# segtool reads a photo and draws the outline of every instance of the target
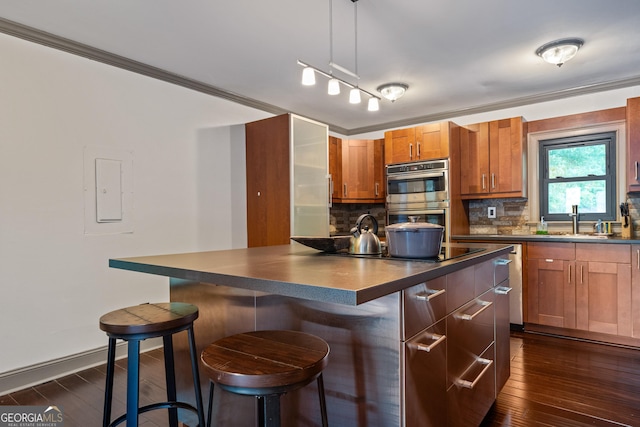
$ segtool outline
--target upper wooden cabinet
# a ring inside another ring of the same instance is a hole
[[[328,140],[329,144],[329,172],[331,176],[331,194],[332,202],[339,202],[341,198],[342,184],[342,140],[333,136],[329,136]]]
[[[460,129],[460,192],[463,199],[526,197],[524,134],[522,117],[517,117],[470,125]]]
[[[342,140],[330,136],[330,169],[333,180],[332,202],[337,203],[384,203],[385,199],[384,170],[384,140]]]
[[[306,236],[329,236],[328,151],[327,147],[328,126],[290,114],[286,114],[245,124],[246,154],[247,228],[247,247],[289,244],[291,235]]]
[[[626,136],[627,158],[628,167],[627,168],[627,192],[640,192],[640,103],[640,97],[636,98],[631,98],[627,100],[626,115]]]
[[[453,123],[449,122],[442,122],[423,125],[412,128],[402,129],[385,132],[384,150],[385,164],[403,163],[408,162],[445,158],[449,158],[450,136]]]

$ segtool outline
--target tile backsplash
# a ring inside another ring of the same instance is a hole
[[[470,234],[490,234],[513,235],[533,234],[536,230],[538,218],[529,218],[528,200],[524,199],[491,199],[489,200],[478,200],[469,202],[469,212]],[[636,236],[640,235],[640,196],[633,195],[626,198],[629,205],[630,217],[633,227],[633,234]],[[487,211],[489,207],[496,207],[496,219],[491,219],[487,218]],[[622,232],[618,223],[614,228],[614,233],[618,235]],[[570,227],[570,221],[567,221],[565,227]],[[554,233],[552,223],[549,232]],[[566,232],[566,230],[557,230],[560,231]]]
[[[469,214],[470,234],[526,235],[535,233],[538,218],[529,218],[528,199],[490,199],[488,200],[477,200],[469,202]],[[375,217],[379,225],[379,235],[383,237],[386,220],[385,204],[334,204],[330,210],[330,225],[332,234],[348,234],[361,214],[370,213]],[[640,236],[640,195],[631,195],[627,200],[629,207],[634,236]],[[496,219],[487,219],[487,211],[489,207],[496,207]],[[615,234],[620,234],[620,224],[614,227]],[[568,220],[565,225],[567,229],[571,226]],[[553,226],[549,231],[554,232]]]
[[[334,204],[330,210],[330,226],[332,234],[348,234],[353,226],[354,227],[360,215],[368,213],[374,216],[378,223],[378,235],[383,237],[386,220],[385,204]]]

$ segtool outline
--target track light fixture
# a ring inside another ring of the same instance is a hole
[[[328,78],[327,93],[330,95],[336,95],[340,94],[340,84],[350,88],[349,95],[349,102],[353,104],[357,104],[361,103],[361,94],[366,94],[369,98],[367,111],[378,111],[380,97],[359,87],[358,83],[354,84],[335,76],[332,72],[335,70],[359,80],[358,70],[357,51],[357,0],[351,0],[354,5],[354,12],[355,54],[355,72],[352,71],[333,62],[333,39],[332,16],[332,0],[329,0],[329,8],[330,16],[329,20],[330,34],[330,54],[329,71],[327,72],[302,61],[298,59],[297,63],[303,67],[302,84],[306,86],[315,85],[315,75],[318,74]]]

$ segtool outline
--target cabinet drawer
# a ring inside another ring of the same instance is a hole
[[[446,425],[446,366],[446,323],[444,319],[421,332],[405,344],[404,349],[405,373],[405,387],[406,405],[405,415],[406,419],[405,427],[437,427]]]
[[[486,291],[494,286],[495,260],[490,260],[474,266],[475,293],[474,297],[479,295]]]
[[[475,270],[474,265],[461,270],[451,273],[446,276],[446,288],[447,292],[446,299],[446,312],[450,313],[472,300],[476,297],[475,286]]]
[[[420,331],[436,322],[444,317],[446,313],[446,278],[443,276],[433,280],[413,286],[403,291],[403,334],[402,339],[406,340],[413,336]]]
[[[591,261],[617,263],[628,264],[631,262],[631,254],[630,245],[624,244],[585,243],[576,243],[576,260],[581,261]]]
[[[493,286],[496,286],[509,278],[509,267],[510,261],[508,256],[506,255],[501,257],[493,260],[494,275],[493,278]]]
[[[528,259],[547,259],[570,260],[575,260],[575,243],[537,242],[529,242],[527,246]]]
[[[447,407],[448,419],[447,426],[458,427],[475,427],[480,425],[495,399],[495,376],[494,349],[492,345],[478,358],[468,365],[465,371],[449,389],[447,393]]]
[[[455,383],[456,379],[460,378],[477,357],[487,349],[494,342],[494,307],[495,295],[494,291],[490,290],[459,309],[447,317],[448,356],[448,367],[449,385]]]

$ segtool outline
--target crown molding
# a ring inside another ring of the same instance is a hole
[[[146,76],[204,93],[277,115],[290,112],[276,106],[249,98],[176,74],[102,50],[8,20],[0,17],[0,32],[22,39],[56,49]]]
[[[640,85],[640,75],[626,79],[596,83],[573,88],[543,93],[524,97],[516,98],[465,108],[450,110],[403,120],[374,125],[365,127],[350,129],[345,135],[349,135],[360,134],[388,129],[398,128],[417,125],[419,124],[447,120],[457,117],[482,113],[550,101],[594,93],[618,89]]]

